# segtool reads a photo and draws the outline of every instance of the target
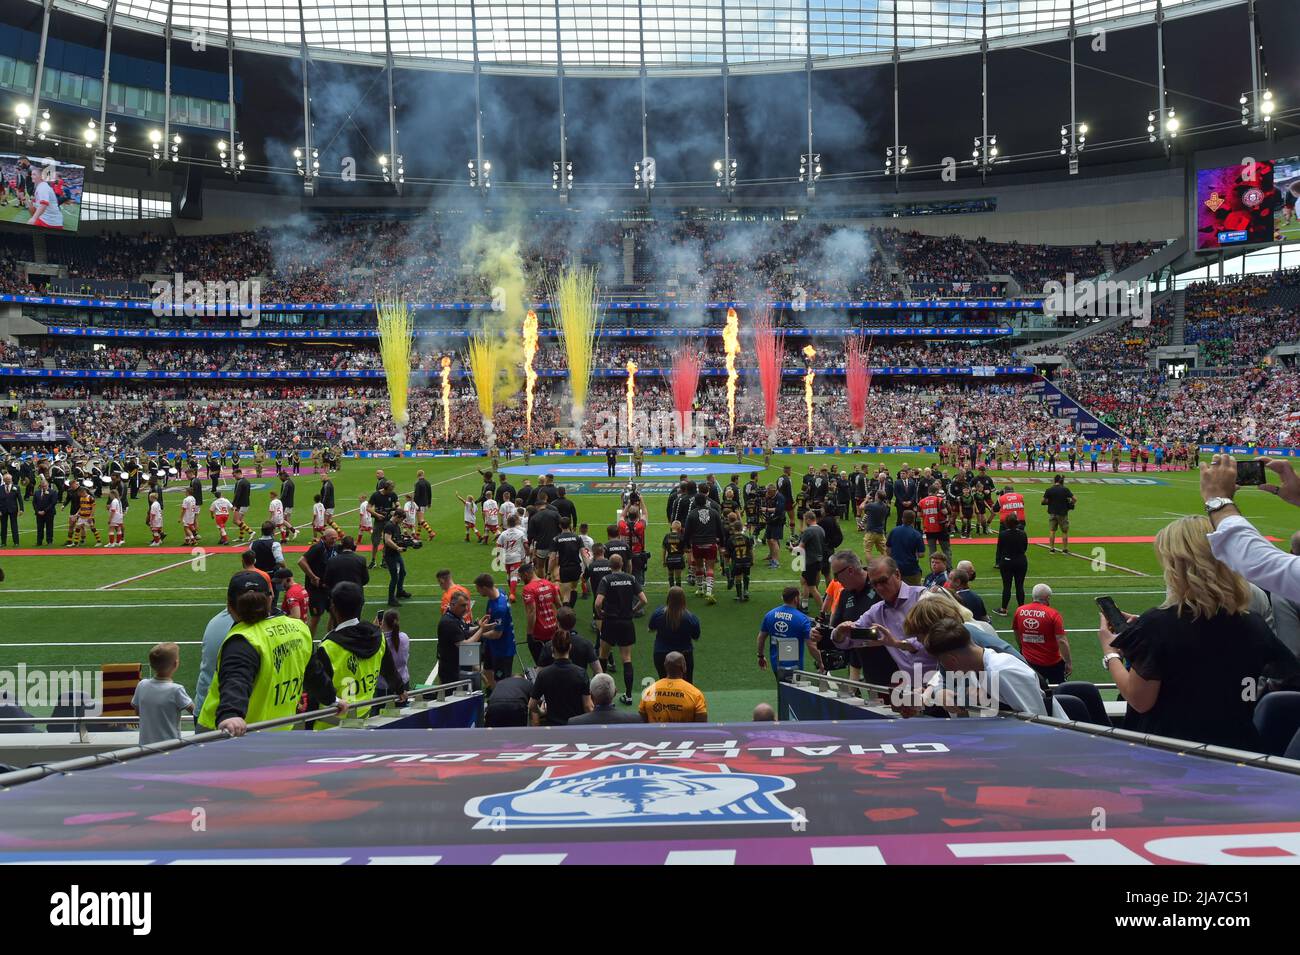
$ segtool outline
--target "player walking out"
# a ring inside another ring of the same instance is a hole
[[[220,535],[220,544],[229,546],[230,542],[227,531],[227,524],[233,509],[232,502],[224,497],[219,489],[214,495],[214,499],[209,507],[209,511],[213,518]]]
[[[478,541],[482,544],[483,536],[478,530],[477,521],[478,504],[473,497],[467,496],[454,495],[464,506],[463,516],[465,527],[465,542],[469,542],[471,532],[475,535]]]
[[[153,538],[150,547],[159,547],[164,537],[163,528],[163,510],[156,494],[150,493],[148,497],[149,505],[147,523]]]
[[[110,489],[108,508],[108,533],[109,539],[107,547],[121,547],[124,541],[124,509],[118,491]]]
[[[197,519],[199,511],[199,506],[193,494],[188,494],[182,502],[180,522],[184,532],[184,541],[186,545],[198,544],[199,536],[197,529]]]

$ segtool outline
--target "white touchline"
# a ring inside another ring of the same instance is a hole
[[[139,574],[96,588],[97,591],[111,590],[121,585],[139,580],[182,566],[193,563],[197,559],[202,559],[202,555],[192,555],[183,560]]]
[[[1081,553],[1060,551],[1063,555],[1089,561],[1097,560],[1104,566],[1114,568],[1134,576],[1143,577],[1149,577],[1152,575],[1129,568]],[[1052,550],[1045,544],[1035,542],[1034,546],[1037,546],[1046,550]]]
[[[54,611],[68,609],[93,609],[100,610],[165,608],[220,608],[220,602],[206,602],[167,603],[68,604],[12,605],[0,604],[0,609],[11,610],[39,610]],[[1055,590],[1054,594],[1058,596],[1097,596],[1105,592],[1117,595],[1164,595],[1166,590],[1139,590],[1110,588],[1105,591],[1095,589],[1075,591]],[[403,606],[434,605],[441,606],[441,600],[410,600],[405,602]],[[0,647],[13,645],[0,641]]]

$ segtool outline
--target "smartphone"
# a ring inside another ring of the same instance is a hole
[[[1101,612],[1105,617],[1108,625],[1113,634],[1118,634],[1127,626],[1128,622],[1110,595],[1096,597],[1096,602]]]
[[[1249,461],[1236,461],[1237,472],[1236,483],[1240,486],[1260,486],[1267,483],[1267,472],[1263,461],[1256,460]]]
[[[879,642],[882,638],[879,628],[875,625],[865,628],[851,627],[853,639],[861,641],[866,640]]]

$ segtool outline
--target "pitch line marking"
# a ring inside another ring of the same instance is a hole
[[[96,591],[109,591],[123,584],[134,582],[187,564],[191,564],[197,559],[202,559],[202,552],[184,560],[157,568],[96,588]]]
[[[36,610],[53,611],[73,609],[115,610],[124,609],[220,609],[220,601],[208,602],[104,604],[74,604],[0,605],[5,610]],[[1165,595],[1165,590],[1152,590],[1110,589],[1111,594],[1154,595]],[[1094,590],[1073,591],[1057,590],[1053,592],[1057,596],[1098,596],[1104,591]],[[404,602],[403,606],[441,606],[441,600],[412,600]],[[0,647],[20,645],[10,644],[0,640]],[[719,606],[726,608],[724,603],[720,602]],[[720,593],[726,595],[725,590]]]
[[[1080,559],[1091,562],[1098,559],[1102,565],[1107,567],[1111,567],[1134,576],[1143,577],[1151,577],[1149,574],[1106,561],[1102,559],[1090,557],[1083,554],[1072,552],[1058,551],[1064,555]],[[1051,553],[1051,549],[1046,544],[1038,543],[1033,544]]]

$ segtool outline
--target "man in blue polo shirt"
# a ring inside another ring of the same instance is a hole
[[[921,568],[917,557],[925,551],[925,539],[915,527],[915,513],[909,509],[902,512],[899,524],[889,534],[885,544],[890,556],[894,561],[904,582],[911,585],[919,585],[922,580]]]
[[[779,676],[779,670],[804,669],[804,647],[810,637],[813,621],[799,609],[800,589],[791,585],[783,590],[783,604],[771,610],[764,616],[757,640],[757,658],[760,669],[767,669],[770,654],[771,670]],[[790,663],[780,663],[778,659],[778,641],[781,637],[798,639],[799,655],[797,666]],[[816,645],[811,645],[809,649],[819,669],[821,665],[821,657]],[[770,638],[770,646],[767,653],[764,652]]]
[[[516,647],[512,613],[508,598],[497,587],[491,574],[483,573],[474,580],[476,592],[486,600],[485,612],[492,622],[495,632],[492,638],[484,638],[481,664],[485,683],[490,690],[497,682],[512,676]]]

